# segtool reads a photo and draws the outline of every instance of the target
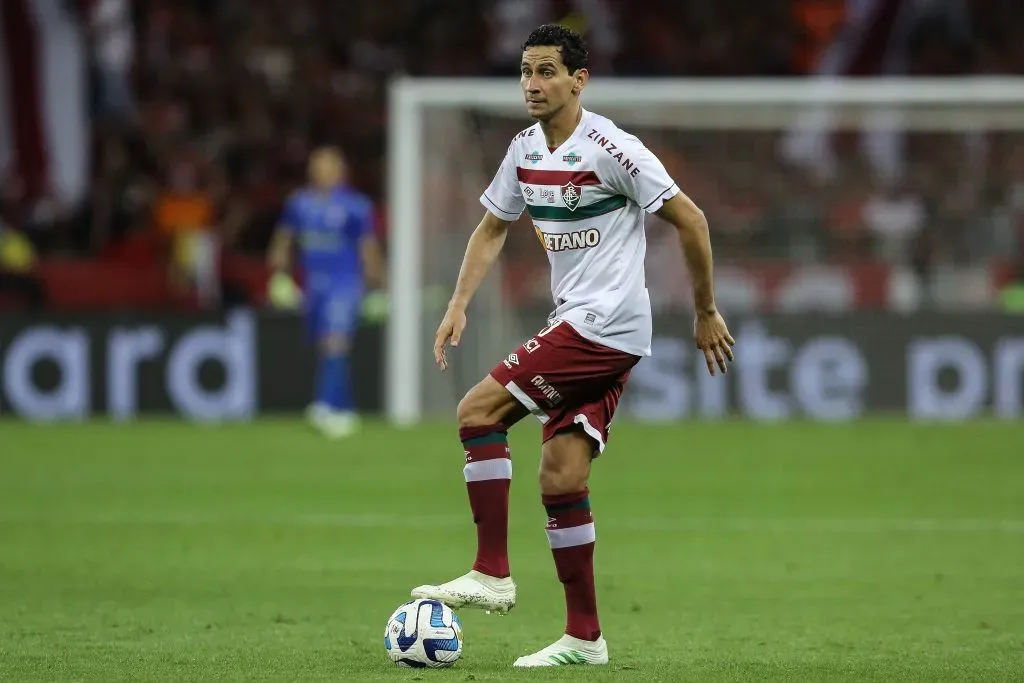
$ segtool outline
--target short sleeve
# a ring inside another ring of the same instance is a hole
[[[515,160],[515,145],[510,145],[506,154],[497,172],[492,181],[480,198],[481,203],[494,215],[506,221],[515,221],[520,217],[525,208],[525,200],[522,194],[517,175]]]
[[[677,185],[656,155],[644,146],[636,137],[628,136],[623,139],[621,159],[616,155],[611,155],[608,160],[614,165],[612,185],[618,190],[631,199],[645,211],[652,214],[658,211],[664,203],[680,191]]]

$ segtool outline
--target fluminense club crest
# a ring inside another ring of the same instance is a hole
[[[571,183],[568,183],[560,188],[562,199],[565,205],[570,211],[574,211],[579,204],[581,197],[581,188]]]

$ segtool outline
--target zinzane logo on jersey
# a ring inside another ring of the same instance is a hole
[[[548,251],[555,252],[596,247],[600,242],[601,236],[599,230],[591,228],[569,233],[544,233],[535,225],[535,232],[543,247]]]

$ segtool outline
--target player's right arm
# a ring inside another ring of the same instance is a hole
[[[455,288],[444,317],[435,335],[434,350],[435,361],[443,371],[448,367],[445,349],[447,343],[457,347],[466,324],[466,309],[484,277],[503,248],[509,225],[520,217],[526,205],[518,180],[515,160],[516,146],[513,142],[509,148],[492,182],[479,198],[486,210],[483,218],[470,237]]]
[[[285,273],[289,271],[290,267],[290,256],[294,240],[294,233],[290,228],[279,226],[275,231],[268,251],[267,260],[268,266],[273,273]]]
[[[447,368],[445,345],[450,342],[451,346],[457,346],[466,325],[466,310],[470,301],[501,251],[505,242],[510,221],[505,220],[488,211],[470,237],[455,288],[444,317],[436,333],[434,345],[435,361],[443,370]]]
[[[291,255],[299,222],[297,214],[297,199],[293,196],[287,200],[278,223],[275,229],[267,254],[267,264],[272,273],[290,273]]]
[[[287,201],[271,240],[267,255],[267,263],[270,273],[267,285],[267,299],[273,306],[284,308],[294,308],[302,299],[301,293],[291,274],[292,251],[296,233],[301,227],[295,197],[290,197]]]

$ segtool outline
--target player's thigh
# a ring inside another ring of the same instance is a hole
[[[609,441],[611,425],[631,371],[627,369],[615,378],[600,394],[578,404],[565,406],[563,410],[550,416],[543,426],[544,458],[551,458],[553,468],[559,469],[554,461],[564,457],[573,462],[577,460],[576,450],[581,447],[575,445],[566,449],[563,445],[567,441],[561,436],[567,434],[572,435],[569,442],[576,444],[583,442],[588,443],[590,458],[596,458],[604,451]],[[568,455],[563,456],[562,452],[572,450]]]
[[[306,300],[304,309],[305,317],[305,327],[307,343],[318,346],[323,336],[322,332],[323,328],[322,303],[321,298],[312,293]]]
[[[510,426],[518,421],[528,413],[508,390],[489,374],[468,391],[459,403],[457,410],[457,418],[461,427],[490,425],[500,423]]]
[[[544,425],[566,412],[594,401],[599,401],[639,359],[635,356],[598,344],[584,338],[568,323],[555,324],[540,332],[513,351],[491,371],[490,375],[512,395]]]
[[[347,354],[350,349],[350,342],[358,322],[361,302],[361,293],[357,290],[339,290],[325,298],[321,306],[320,317],[320,335],[319,344],[322,352],[329,354]]]

